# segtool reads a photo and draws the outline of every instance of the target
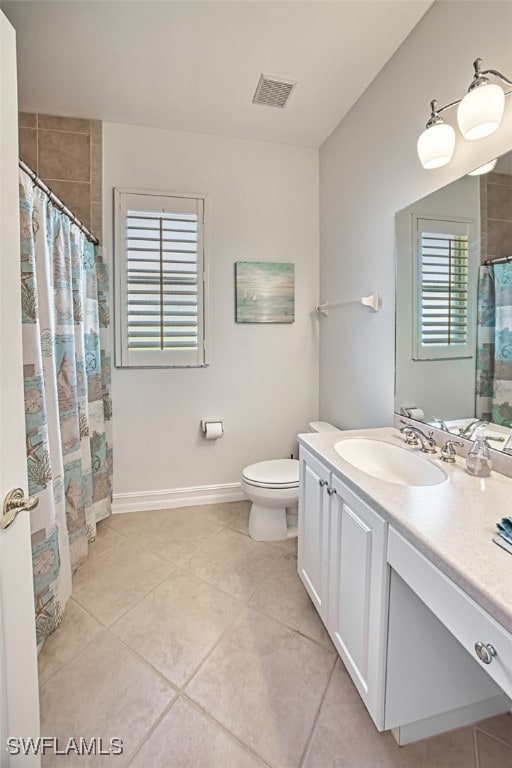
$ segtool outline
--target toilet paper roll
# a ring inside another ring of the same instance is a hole
[[[217,439],[223,436],[223,425],[222,421],[211,421],[205,423],[205,438],[208,440]]]
[[[414,419],[419,421],[423,421],[425,416],[424,411],[420,408],[415,407],[417,408],[413,408],[407,409],[407,413],[409,417],[409,418]]]

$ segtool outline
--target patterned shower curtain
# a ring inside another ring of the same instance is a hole
[[[90,243],[76,225],[56,208],[42,191],[33,185],[28,175],[20,170],[21,275],[26,441],[29,495],[38,495],[39,504],[31,514],[33,568],[38,646],[58,627],[71,590],[71,574],[87,558],[88,542],[95,537],[97,522],[110,514],[112,480],[110,371],[107,329],[109,318],[107,299],[108,277],[101,250]]]
[[[498,424],[512,426],[512,263],[504,263],[480,267],[478,294],[477,345],[476,398],[476,415]]]

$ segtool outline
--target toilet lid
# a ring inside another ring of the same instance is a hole
[[[279,488],[288,488],[298,486],[299,480],[299,464],[298,460],[292,459],[279,459],[260,462],[250,465],[243,470],[243,477],[248,483],[262,487]]]

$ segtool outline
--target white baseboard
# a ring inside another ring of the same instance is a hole
[[[127,493],[113,494],[112,514],[139,511],[144,511],[162,509],[245,500],[246,496],[241,489],[241,483],[225,484],[202,486],[187,488],[165,489],[165,490]]]

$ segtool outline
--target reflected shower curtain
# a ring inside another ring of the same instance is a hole
[[[56,208],[42,191],[33,185],[28,175],[20,171],[21,276],[26,444],[29,494],[38,496],[39,504],[31,514],[32,546],[37,638],[38,646],[59,626],[65,605],[71,593],[71,575],[87,556],[88,542],[95,537],[97,522],[111,513],[112,457],[110,443],[110,363],[107,334],[109,319],[107,299],[108,277],[101,250],[90,243],[76,225]]]
[[[480,418],[484,418],[497,424],[512,425],[512,263],[503,263],[480,267],[478,295],[477,344],[476,398],[476,413]]]

